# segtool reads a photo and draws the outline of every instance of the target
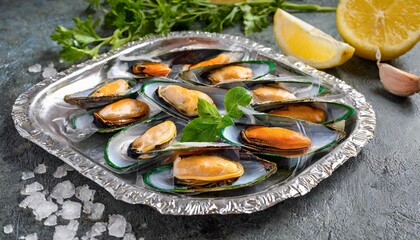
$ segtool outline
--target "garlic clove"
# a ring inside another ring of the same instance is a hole
[[[380,78],[386,90],[395,95],[404,97],[412,95],[420,91],[420,77],[407,72],[403,71],[388,64],[378,63],[379,73]]]

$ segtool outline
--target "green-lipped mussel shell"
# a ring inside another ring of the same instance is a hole
[[[248,77],[244,79],[236,79],[230,78],[226,79],[222,82],[240,81],[260,78],[268,74],[275,68],[275,64],[273,62],[260,60],[253,60],[249,61],[234,62],[226,64],[214,65],[197,68],[185,71],[180,74],[180,76],[183,80],[191,82],[195,84],[208,85],[215,85],[220,83],[214,83],[209,77],[210,74],[215,71],[218,71],[226,67],[237,66],[252,70],[252,74]]]
[[[264,79],[250,80],[239,82],[231,82],[221,83],[216,86],[226,89],[230,89],[237,86],[248,88],[251,92],[260,86],[268,86],[277,87],[286,91],[294,95],[294,99],[290,99],[282,100],[282,102],[295,101],[299,100],[310,99],[316,96],[322,95],[329,92],[329,89],[325,86],[319,83],[317,79],[310,77],[280,77],[272,79]],[[280,100],[268,100],[264,101],[260,99],[254,94],[253,100],[251,105],[265,104],[269,102],[277,102]]]
[[[254,110],[269,114],[273,114],[269,112],[276,110],[286,109],[290,106],[308,106],[317,109],[321,110],[324,114],[324,119],[320,122],[315,123],[327,125],[335,123],[344,120],[348,119],[350,117],[355,115],[356,111],[355,109],[347,105],[342,103],[321,101],[314,101],[308,100],[306,101],[301,101],[279,102],[275,102],[255,105],[253,106]],[[299,119],[302,120],[308,120],[306,119]]]
[[[119,80],[120,78],[116,79],[108,80],[99,84],[92,88],[79,92],[78,92],[64,96],[64,101],[70,104],[78,106],[85,109],[91,108],[95,108],[100,107],[121,99],[126,98],[135,98],[141,86],[141,84],[129,79],[122,79],[127,81],[130,87],[129,91],[122,95],[102,96],[95,97],[89,96],[94,92],[101,87],[111,82]]]
[[[287,150],[289,149],[275,149],[274,151],[269,147],[259,146],[254,143],[249,143],[243,140],[241,136],[241,131],[247,127],[252,125],[238,124],[230,126],[222,130],[222,136],[225,140],[234,145],[240,146],[255,153],[269,155],[285,157],[296,157],[302,155],[320,151],[334,145],[344,137],[344,133],[333,130],[323,125],[310,123],[303,121],[290,120],[289,118],[284,118],[273,116],[267,116],[266,123],[254,124],[253,125],[258,125],[285,128],[306,135],[311,141],[311,145],[308,149],[304,149],[300,152],[295,149]]]
[[[194,118],[194,117],[187,116],[180,112],[173,106],[160,97],[158,93],[159,86],[164,86],[175,85],[183,87],[192,90],[196,90],[204,93],[208,95],[213,101],[216,107],[222,115],[225,113],[224,104],[224,97],[227,91],[223,89],[209,87],[203,86],[192,85],[188,83],[184,83],[165,81],[149,81],[142,86],[141,90],[144,95],[159,106],[166,112],[171,115],[188,121]]]
[[[204,186],[190,186],[183,184],[179,185],[173,175],[173,165],[171,164],[158,167],[147,172],[143,175],[143,180],[146,185],[159,191],[183,193],[194,192],[209,192],[229,190],[241,188],[256,184],[266,179],[277,171],[276,164],[271,162],[260,159],[255,156],[255,160],[241,160],[237,161],[244,167],[244,174],[240,177],[232,181],[221,181],[208,184]]]
[[[148,121],[145,121],[134,124],[122,130],[109,139],[106,145],[104,152],[106,162],[112,167],[118,170],[121,170],[129,168],[132,170],[139,169],[144,169],[152,164],[159,164],[163,161],[166,160],[175,155],[180,155],[193,154],[229,148],[232,149],[238,149],[238,148],[227,143],[191,142],[179,142],[180,134],[185,126],[185,122],[179,119],[171,117],[164,113],[162,113],[152,118]],[[152,127],[167,120],[174,122],[176,129],[177,135],[174,140],[170,145],[165,146],[165,148],[158,149],[134,156],[137,158],[130,157],[128,151],[131,143],[139,136]]]

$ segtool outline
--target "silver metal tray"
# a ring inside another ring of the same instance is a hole
[[[330,75],[312,68],[302,63],[294,61],[260,44],[242,37],[220,34],[197,32],[174,32],[165,37],[151,37],[132,42],[117,50],[104,54],[96,58],[74,66],[69,69],[39,83],[18,97],[13,107],[12,114],[16,128],[20,135],[39,145],[51,154],[56,156],[108,191],[117,199],[133,204],[143,204],[151,206],[163,214],[186,215],[225,214],[250,213],[262,210],[274,205],[288,198],[301,196],[307,193],[321,181],[331,175],[333,171],[352,157],[355,157],[373,136],[376,123],[375,114],[371,106],[366,101],[364,96],[342,81]],[[282,177],[275,177],[253,187],[238,190],[194,195],[175,194],[160,192],[144,186],[141,173],[117,174],[103,161],[103,145],[107,138],[102,135],[96,134],[81,142],[71,141],[61,133],[55,121],[72,110],[63,100],[64,95],[94,85],[104,78],[112,63],[120,56],[130,54],[154,55],[175,49],[194,48],[217,48],[232,49],[232,46],[243,49],[249,53],[251,58],[274,60],[278,66],[275,74],[283,76],[296,76],[309,75],[320,79],[321,83],[334,87],[336,93],[330,99],[348,104],[357,110],[357,114],[350,127],[346,128],[347,138],[327,153],[315,159],[296,174]]]

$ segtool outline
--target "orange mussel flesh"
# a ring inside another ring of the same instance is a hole
[[[135,74],[149,76],[160,76],[164,77],[168,75],[172,70],[167,64],[151,62],[143,62],[141,63],[137,63],[132,66],[132,72]]]
[[[270,114],[294,118],[304,120],[315,123],[321,123],[325,121],[326,117],[326,115],[324,111],[320,109],[314,107],[303,105],[290,105],[284,107],[280,109],[273,110],[268,112]]]
[[[298,132],[284,128],[278,127],[255,126],[251,126],[246,128],[241,131],[241,136],[246,145],[258,151],[269,153],[276,153],[281,155],[290,156],[294,156],[301,155],[307,152],[312,144],[311,139]]]

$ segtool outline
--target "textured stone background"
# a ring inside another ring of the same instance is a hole
[[[384,91],[379,80],[376,64],[354,56],[348,63],[327,72],[345,81],[365,95],[377,113],[377,125],[376,136],[358,156],[348,162],[306,196],[288,200],[264,211],[248,215],[212,216],[165,216],[146,206],[128,204],[115,200],[110,194],[76,172],[71,172],[64,179],[70,179],[77,186],[85,184],[96,190],[95,201],[105,203],[105,222],[109,214],[121,214],[132,224],[136,236],[151,239],[179,238],[184,239],[293,239],[297,238],[310,239],[420,239],[420,109],[420,95],[404,98],[396,97]],[[0,0],[0,105],[0,207],[0,239],[11,239],[37,232],[39,239],[51,239],[55,227],[46,227],[36,220],[30,211],[17,207],[23,197],[18,193],[25,183],[21,179],[21,171],[32,171],[38,163],[45,162],[49,167],[46,174],[36,176],[36,180],[49,190],[63,179],[55,179],[51,175],[62,162],[37,146],[19,136],[15,129],[10,115],[13,103],[19,95],[41,80],[41,73],[28,73],[27,68],[37,62],[45,66],[52,61],[59,71],[68,68],[68,64],[59,63],[57,55],[59,47],[48,38],[57,24],[72,27],[72,18],[76,16],[82,17],[86,4],[83,0],[63,0],[59,1],[45,0]],[[296,15],[335,37],[340,38],[336,29],[334,13],[302,13]],[[405,55],[390,63],[420,76],[420,44]],[[261,33],[253,34],[249,38],[278,50],[270,27]],[[94,223],[82,218],[77,237],[82,236]],[[14,233],[5,236],[2,227],[8,224],[14,225]],[[336,5],[337,1],[330,0],[318,1],[306,1],[324,5]],[[230,28],[224,32],[241,36],[240,28]],[[105,234],[102,239],[112,239]]]

